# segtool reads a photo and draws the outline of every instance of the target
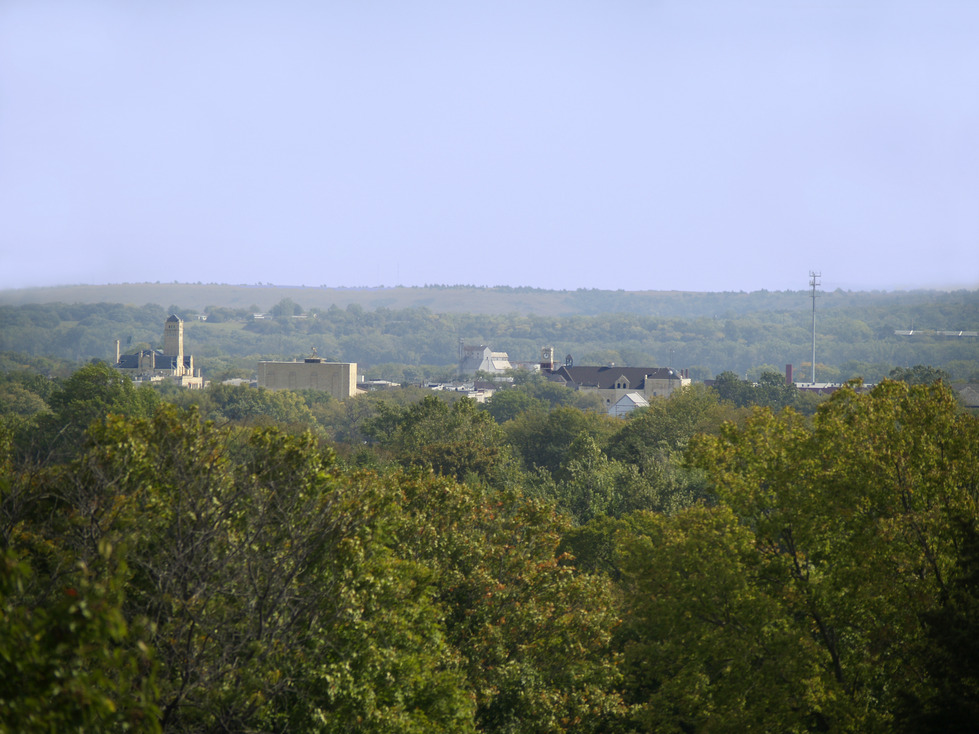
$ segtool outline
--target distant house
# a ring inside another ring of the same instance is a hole
[[[687,373],[668,368],[640,367],[622,367],[612,364],[604,366],[575,366],[569,358],[563,366],[555,367],[552,347],[544,347],[541,352],[541,371],[549,380],[563,384],[571,389],[598,393],[609,412],[626,395],[637,394],[648,402],[651,398],[668,397],[681,388],[692,384]]]
[[[478,371],[494,374],[501,374],[512,368],[507,352],[494,352],[486,345],[461,345],[460,350],[459,375],[473,375]]]
[[[164,323],[164,332],[163,349],[149,349],[126,355],[120,354],[120,341],[116,340],[115,346],[116,358],[114,368],[127,375],[136,381],[150,381],[171,380],[184,387],[201,389],[205,384],[199,368],[195,368],[193,355],[184,354],[184,328],[183,321],[175,315],[170,315]]]

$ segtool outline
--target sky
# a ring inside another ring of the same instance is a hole
[[[734,291],[806,289],[814,270],[823,289],[979,288],[979,3],[970,0],[498,0],[491,2],[276,0],[4,0],[0,5],[0,288],[71,284],[159,282],[345,286],[456,284],[643,290]]]

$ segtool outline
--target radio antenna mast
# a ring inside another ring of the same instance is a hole
[[[812,308],[812,359],[811,384],[816,385],[816,379],[815,366],[816,364],[816,331],[815,308],[817,293],[817,288],[820,284],[819,280],[821,273],[813,271],[809,271],[809,285],[811,290]]]

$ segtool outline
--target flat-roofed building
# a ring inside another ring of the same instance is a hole
[[[258,366],[258,386],[274,390],[279,389],[301,390],[306,389],[323,391],[340,400],[357,395],[357,363],[348,363],[330,362],[316,356],[314,350],[314,355],[301,361],[259,361]]]

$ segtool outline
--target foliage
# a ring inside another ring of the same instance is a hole
[[[429,395],[417,403],[403,407],[382,403],[380,412],[365,425],[365,432],[405,467],[416,466],[428,468],[438,474],[455,477],[459,481],[474,479],[499,487],[503,486],[511,473],[512,465],[509,452],[503,445],[503,433],[489,415],[479,410],[475,402],[465,398],[454,402],[451,406],[434,395]]]
[[[742,380],[729,370],[717,375],[711,387],[720,398],[742,408],[754,406],[766,407],[776,411],[787,407],[804,408],[810,405],[794,385],[787,385],[783,376],[776,372],[763,372],[756,382]]]
[[[941,732],[974,730],[979,723],[979,596],[979,528],[975,519],[963,517],[953,526],[958,553],[939,607],[925,612],[922,616],[925,634],[921,654],[928,682],[918,690],[909,691],[898,710],[899,729],[908,732]]]
[[[905,382],[912,385],[929,385],[935,382],[940,381],[948,384],[950,381],[950,376],[945,370],[925,365],[918,364],[911,368],[896,367],[889,373],[889,377],[894,380]]]
[[[198,421],[196,414],[163,409],[152,419],[130,420],[115,416],[93,426],[88,449],[73,465],[45,476],[36,496],[54,498],[58,512],[34,531],[44,537],[32,547],[57,548],[56,557],[77,558],[99,573],[98,547],[125,539],[131,571],[124,608],[131,618],[148,617],[154,631],[149,640],[160,663],[158,706],[164,731],[278,731],[304,729],[327,731],[431,731],[468,717],[469,701],[455,668],[455,654],[445,645],[430,598],[428,573],[416,564],[398,558],[385,543],[392,511],[390,495],[334,473],[331,454],[317,449],[310,436],[291,436],[271,428],[229,433]]]
[[[159,732],[159,710],[155,704],[156,666],[148,645],[149,631],[143,623],[127,624],[120,605],[127,567],[114,561],[109,545],[99,547],[106,561],[115,564],[109,576],[99,579],[84,564],[57,578],[46,578],[11,548],[0,552],[0,732],[56,731]]]
[[[646,514],[622,543],[618,562],[623,571],[628,608],[622,635],[626,658],[627,694],[635,707],[636,723],[642,731],[807,731],[824,725],[822,710],[830,708],[830,701],[825,699],[815,644],[780,603],[778,586],[772,589],[766,579],[770,572],[750,530],[739,523],[728,507],[697,507],[686,509],[674,517]]]
[[[547,413],[527,412],[506,423],[503,427],[507,440],[521,458],[528,469],[544,469],[553,475],[560,469],[572,444],[582,434],[588,435],[600,446],[604,446],[608,439],[619,426],[616,420],[605,415],[593,412],[585,412],[573,407],[558,407]]]
[[[489,732],[605,732],[614,730],[625,713],[617,689],[617,660],[609,644],[617,619],[608,581],[580,573],[559,561],[555,552],[565,521],[546,504],[526,501],[512,491],[484,496],[472,489],[455,487],[444,479],[430,481],[416,473],[399,481],[405,526],[401,536],[402,552],[436,570],[438,598],[444,609],[446,636],[463,657],[463,667],[476,701],[477,730]]]
[[[0,374],[0,415],[29,417],[48,410],[48,406],[42,394],[47,392],[43,385],[44,379],[27,373],[15,373],[13,374]]]
[[[202,408],[206,409],[208,418],[215,420],[223,420],[256,424],[297,425],[311,427],[314,423],[313,415],[302,396],[294,391],[219,384],[210,386],[202,395]]]
[[[136,388],[130,379],[104,363],[98,362],[84,366],[56,385],[46,398],[51,411],[40,414],[37,419],[37,429],[21,435],[19,441],[23,449],[39,460],[56,461],[73,456],[81,445],[84,431],[93,422],[111,414],[139,417],[151,415],[160,403],[158,395],[148,386]]]
[[[648,407],[634,412],[620,429],[609,441],[608,452],[611,457],[635,464],[646,472],[654,458],[653,453],[659,450],[682,451],[693,436],[699,433],[715,433],[725,421],[735,421],[744,415],[720,401],[717,391],[713,391],[701,385],[692,385],[676,392],[668,398],[653,400]]]
[[[583,411],[592,410],[603,410],[600,398],[595,394],[567,389],[564,385],[550,381],[540,374],[518,370],[514,373],[521,375],[513,389],[526,395],[535,401],[539,401],[547,405],[551,409],[559,407],[573,407]]]
[[[749,391],[751,412],[698,385],[618,420],[561,402],[574,392],[528,375],[483,407],[460,397],[402,388],[338,401],[316,394],[216,386],[206,391],[143,392],[103,364],[90,364],[68,379],[37,378],[19,367],[0,374],[0,392],[28,402],[8,401],[0,433],[0,730],[332,731],[864,731],[969,729],[975,720],[979,461],[979,418],[961,412],[945,384],[885,381],[868,393],[847,387],[822,403],[811,420],[781,405],[793,404],[778,374],[763,368],[756,384],[729,378],[729,388]],[[350,309],[331,314],[337,324],[396,329],[395,313]],[[748,340],[751,331],[732,317],[731,334]],[[316,438],[338,441],[343,461]],[[288,319],[300,331],[320,318]]]
[[[940,604],[955,557],[953,523],[958,516],[976,517],[979,494],[979,431],[975,418],[958,414],[953,395],[939,386],[921,387],[886,381],[865,396],[844,388],[820,408],[811,431],[797,414],[759,411],[741,428],[727,423],[718,436],[698,436],[691,444],[691,460],[710,475],[723,509],[733,512],[723,523],[738,544],[727,551],[686,553],[692,528],[681,523],[708,521],[697,509],[680,514],[679,550],[688,566],[698,555],[706,580],[714,573],[741,576],[731,598],[772,599],[767,626],[752,633],[753,644],[767,647],[765,633],[784,628],[793,645],[805,643],[818,671],[764,679],[767,685],[781,687],[786,698],[830,728],[866,730],[890,726],[900,690],[915,691],[926,673],[912,654],[922,641],[921,616]],[[668,599],[676,594],[677,610],[695,603],[699,592],[660,581],[656,571],[652,578]],[[711,617],[704,614],[695,633],[707,656],[727,658],[711,635]],[[708,708],[715,694],[713,685],[682,693],[689,705]],[[628,575],[638,584],[644,572],[642,563],[661,564],[662,560],[638,556]],[[789,684],[808,679],[806,700]],[[738,557],[744,572],[723,566]],[[650,682],[638,669],[632,674]]]
[[[92,586],[112,591],[111,626],[94,627],[83,665],[59,652],[74,690],[94,686],[111,698],[125,722],[141,712],[165,731],[388,731],[609,731],[625,714],[617,689],[617,659],[609,646],[616,619],[608,582],[559,563],[555,550],[565,521],[547,505],[528,501],[515,491],[486,492],[419,469],[408,475],[344,470],[311,437],[265,427],[232,428],[201,421],[196,411],[163,406],[149,419],[110,414],[91,425],[75,459],[40,470],[18,466],[9,449],[3,455],[2,537],[52,584],[83,588],[71,568],[83,569]],[[466,400],[450,405],[423,402],[406,409],[393,433],[406,440],[451,424],[459,434],[482,438],[501,432],[493,420]],[[60,605],[31,604],[46,611],[36,618],[52,629],[71,616]],[[20,625],[30,607],[24,600],[8,608],[7,622]],[[106,671],[118,671],[118,685],[141,699],[120,700]],[[118,661],[100,671],[96,649]],[[100,721],[114,730],[106,703]],[[117,548],[117,561],[103,550]]]
[[[517,389],[502,389],[496,391],[485,405],[487,411],[497,423],[502,424],[527,412],[541,413],[546,412],[549,406],[542,400],[533,397],[525,391]]]

